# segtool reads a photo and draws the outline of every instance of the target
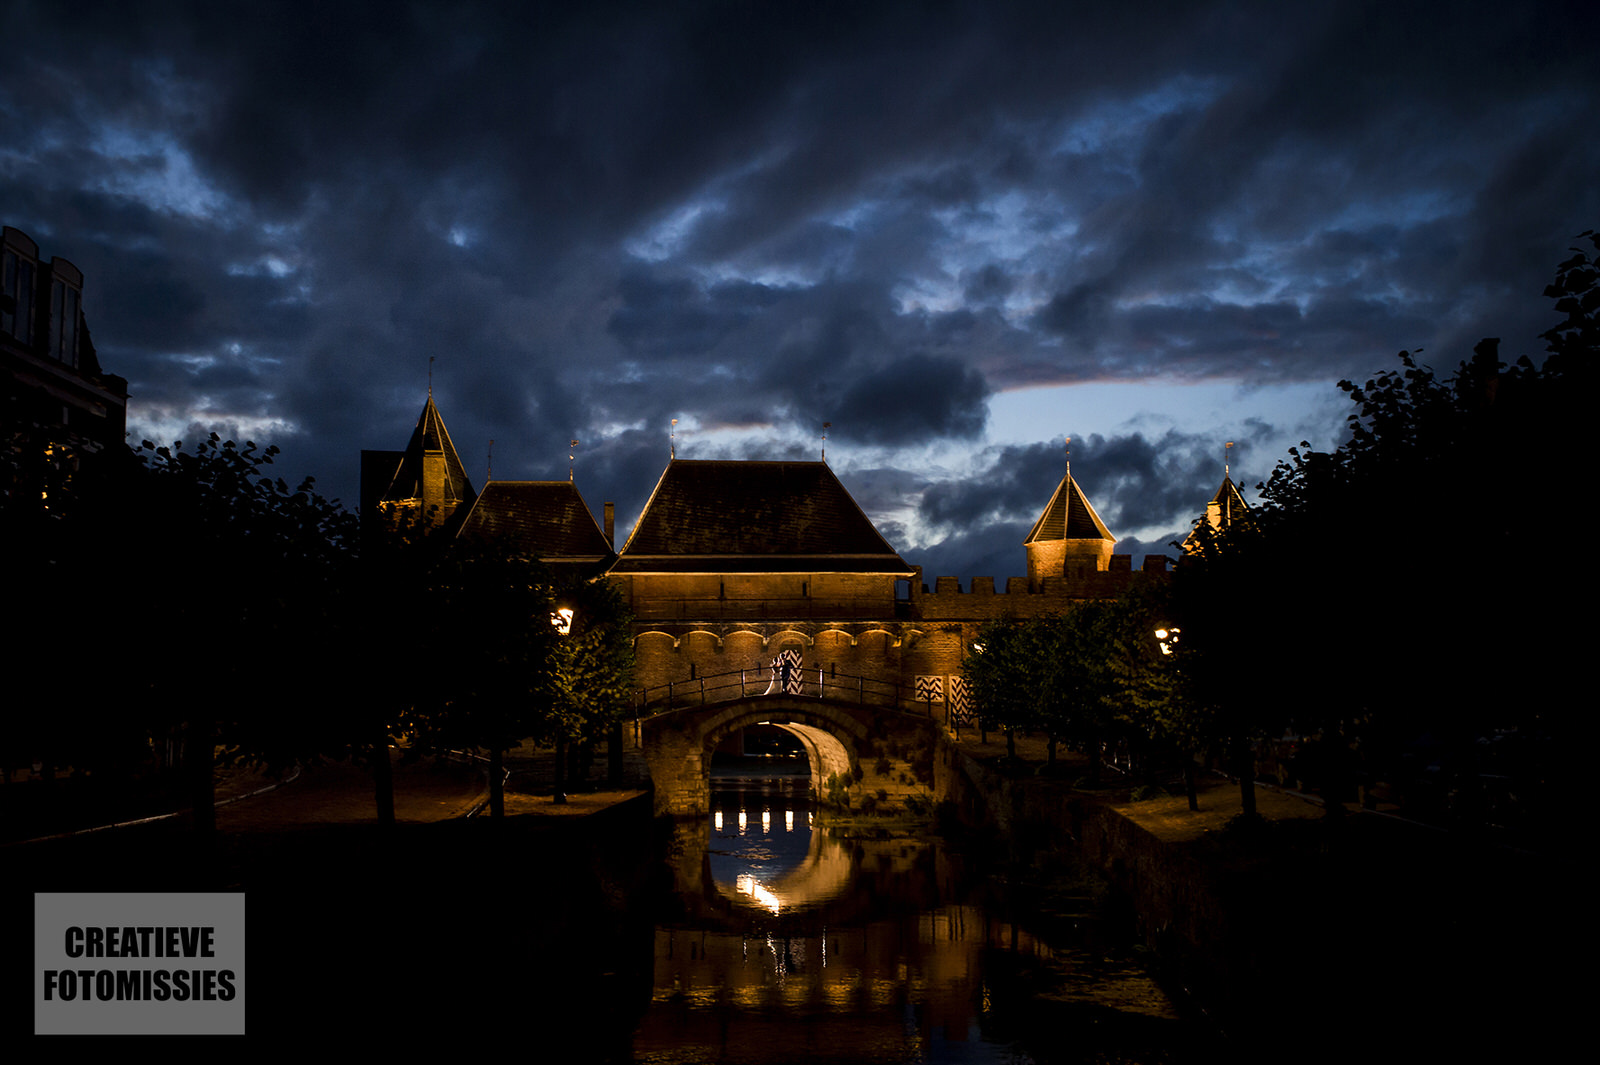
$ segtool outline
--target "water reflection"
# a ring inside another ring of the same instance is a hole
[[[1108,966],[1092,940],[1052,946],[1036,936],[995,896],[992,879],[940,843],[908,838],[858,838],[817,826],[802,786],[748,782],[714,794],[710,818],[682,828],[677,842],[675,919],[657,925],[652,1000],[634,1036],[635,1060],[649,1062],[709,1061],[1014,1062],[1079,1059],[1077,1050],[1098,1054],[1114,1014],[1172,1024],[1172,1008],[1151,982],[1133,966]],[[1039,1015],[1040,989],[1050,991],[1048,1038],[1025,1048],[1019,1034]],[[1083,1027],[1071,1056],[1038,1055],[1063,1023]],[[1148,1060],[1138,1047],[1120,1043],[1113,1049],[1116,1060]],[[1149,1060],[1174,1060],[1163,1048]]]
[[[735,905],[757,907],[773,915],[811,909],[845,893],[850,883],[850,855],[840,840],[814,831],[814,814],[804,778],[796,779],[727,781],[713,796],[710,834],[705,844],[709,877],[716,891]],[[689,839],[684,844],[698,849],[698,841]]]

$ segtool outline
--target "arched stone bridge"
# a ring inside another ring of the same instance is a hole
[[[641,744],[654,786],[654,806],[657,816],[705,816],[710,810],[710,765],[712,752],[727,735],[753,724],[769,723],[798,736],[809,758],[813,798],[827,801],[826,782],[834,774],[847,781],[850,803],[858,808],[868,796],[880,806],[905,807],[908,799],[931,805],[943,797],[942,768],[936,755],[937,725],[929,716],[857,703],[791,694],[764,694],[659,713],[641,721]]]

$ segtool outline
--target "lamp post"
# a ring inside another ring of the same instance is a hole
[[[1195,761],[1194,750],[1183,749],[1183,773],[1187,804],[1190,811],[1199,811]],[[1177,626],[1166,626],[1155,629],[1153,634],[1157,641],[1162,657],[1173,657],[1182,632]],[[1178,667],[1175,660],[1171,665],[1175,671]],[[1168,699],[1172,697],[1169,690]]]
[[[566,752],[566,734],[564,724],[558,714],[555,724],[555,769],[553,795],[553,804],[566,804],[568,800],[565,790]],[[572,607],[558,604],[550,613],[550,623],[558,639],[571,635],[574,618],[574,611]]]

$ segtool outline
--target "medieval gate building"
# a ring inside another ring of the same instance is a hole
[[[572,482],[491,482],[475,493],[430,395],[405,452],[362,451],[362,510],[380,506],[407,511],[470,536],[490,534],[556,570],[614,582],[633,612],[638,707],[642,715],[738,699],[784,696],[922,714],[939,722],[964,720],[970,712],[961,680],[962,662],[983,623],[1002,617],[1022,619],[1064,612],[1082,601],[1115,598],[1133,577],[1132,556],[1115,554],[1113,537],[1068,469],[1025,540],[1028,575],[997,588],[993,578],[937,577],[930,591],[919,567],[907,564],[875,528],[825,462],[670,460],[632,532],[619,551],[615,546],[612,503],[605,504],[603,530]],[[1226,477],[1207,515],[1244,506]],[[848,741],[850,730],[824,714],[812,726]],[[1167,557],[1148,554],[1143,568],[1165,572]]]

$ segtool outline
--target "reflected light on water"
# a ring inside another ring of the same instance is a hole
[[[780,899],[752,876],[748,875],[741,875],[736,880],[736,889],[742,893],[751,897],[775,915],[779,913],[782,905]]]

